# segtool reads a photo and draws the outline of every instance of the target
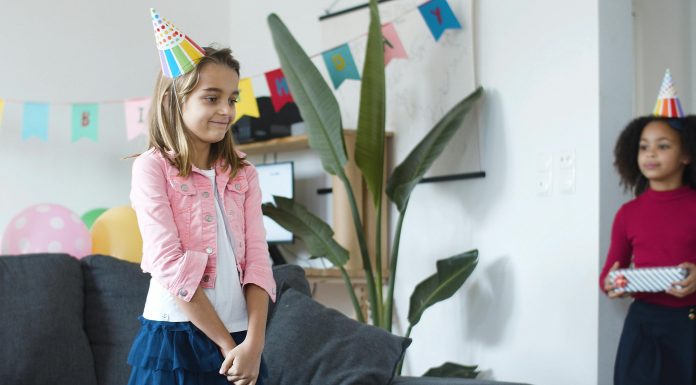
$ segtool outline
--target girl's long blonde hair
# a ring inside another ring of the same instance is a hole
[[[188,96],[198,84],[201,69],[207,64],[214,63],[232,68],[239,76],[240,64],[232,55],[230,48],[219,49],[204,47],[206,54],[196,65],[192,71],[173,79],[166,77],[160,72],[157,78],[149,115],[149,138],[148,149],[155,148],[174,166],[178,168],[180,176],[187,177],[192,170],[191,135],[185,127],[181,113],[181,105],[186,102]],[[223,160],[223,171],[231,167],[230,173],[233,177],[239,168],[243,166],[245,159],[238,156],[234,148],[232,130],[229,129],[222,140],[211,145],[208,161],[209,168],[219,160]]]

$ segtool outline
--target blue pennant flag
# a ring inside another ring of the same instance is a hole
[[[74,104],[72,111],[72,143],[83,137],[90,139],[96,142],[98,141],[98,128],[97,124],[98,118],[98,104]]]
[[[446,29],[462,29],[460,24],[446,0],[432,0],[419,6],[419,10],[426,23],[430,29],[436,41],[440,38]]]
[[[32,136],[36,136],[46,142],[48,138],[48,127],[49,105],[45,103],[32,103],[28,102],[24,104],[23,117],[23,122],[22,139],[26,140]]]
[[[347,43],[331,50],[324,52],[322,55],[331,78],[335,89],[338,89],[344,80],[349,79],[353,79],[360,80],[360,76],[349,47]]]

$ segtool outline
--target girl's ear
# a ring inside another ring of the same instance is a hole
[[[681,160],[684,165],[689,165],[691,162],[691,156],[689,155],[683,155]]]

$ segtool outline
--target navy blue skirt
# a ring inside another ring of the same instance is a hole
[[[225,376],[219,374],[219,370],[223,361],[223,357],[217,345],[211,340],[191,322],[176,322],[152,321],[139,317],[141,324],[141,328],[134,341],[128,357],[128,364],[132,367],[128,385],[230,385]],[[259,377],[256,384],[263,385],[263,378],[267,376],[267,369],[262,357]],[[246,331],[231,333],[235,343],[240,344],[246,338]]]
[[[696,307],[671,308],[635,300],[631,305],[625,321],[616,357],[614,377],[614,385],[696,385]]]

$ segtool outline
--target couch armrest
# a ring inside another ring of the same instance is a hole
[[[422,377],[395,377],[391,384],[392,385],[525,385],[520,383],[503,382],[486,380],[470,379],[448,378]]]

